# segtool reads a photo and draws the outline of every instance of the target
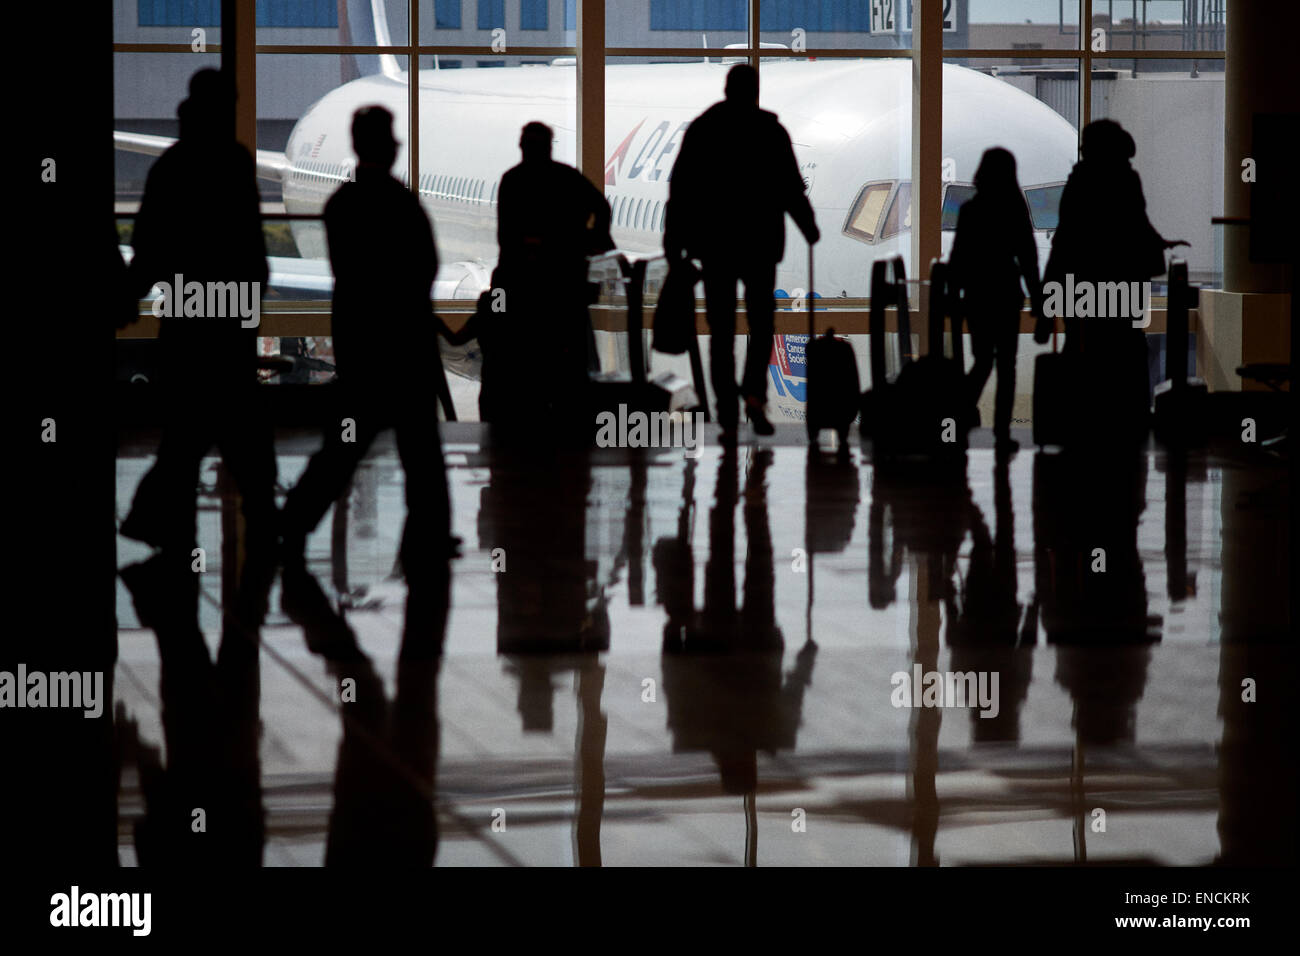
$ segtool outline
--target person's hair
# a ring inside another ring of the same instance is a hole
[[[553,138],[553,133],[550,127],[540,122],[533,121],[526,124],[522,129],[519,146],[525,159],[538,158],[549,158],[551,154]]]
[[[381,106],[373,105],[360,108],[354,114],[351,125],[353,147],[360,161],[366,163],[391,164],[397,144],[392,130],[394,118],[392,112]]]
[[[1084,160],[1118,161],[1132,159],[1137,151],[1132,137],[1118,122],[1108,119],[1094,121],[1085,126],[1082,132],[1081,152]]]
[[[731,68],[727,75],[725,85],[725,96],[728,101],[747,103],[752,103],[757,101],[759,93],[759,79],[757,71],[748,64],[737,64]]]
[[[1020,192],[1017,176],[1017,165],[1014,155],[1009,151],[999,146],[985,151],[974,176],[974,185],[979,192],[1003,195]]]

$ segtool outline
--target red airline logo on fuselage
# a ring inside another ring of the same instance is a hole
[[[670,122],[666,120],[659,123],[647,136],[636,153],[627,174],[623,176],[623,166],[635,138],[647,120],[643,119],[628,133],[606,162],[604,182],[606,186],[618,186],[620,177],[625,181],[640,179],[651,181],[668,181],[671,177],[671,160],[665,164],[670,152],[675,152],[689,123],[683,122],[670,134]]]

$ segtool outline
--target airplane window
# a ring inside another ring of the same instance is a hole
[[[874,242],[878,236],[880,220],[888,198],[893,188],[893,182],[882,182],[865,185],[861,190],[850,211],[843,230],[845,235],[866,242]]]
[[[1035,229],[1056,229],[1059,222],[1059,206],[1064,187],[1063,183],[1046,186],[1030,188],[1025,191]]]
[[[975,194],[975,186],[966,184],[948,184],[945,190],[942,205],[942,214],[941,229],[945,231],[956,231],[960,207]]]
[[[633,223],[633,227],[637,229],[641,229],[643,222],[642,216],[643,210],[643,200],[637,200],[636,210],[634,214]]]
[[[911,182],[901,182],[889,209],[882,232],[882,238],[889,238],[911,229],[912,225]]]
[[[651,223],[653,224],[657,222],[658,231],[663,232],[663,221],[661,209],[661,203],[656,202],[651,219]]]

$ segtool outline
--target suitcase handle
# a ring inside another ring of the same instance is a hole
[[[806,304],[807,308],[809,347],[815,337],[815,324],[813,298],[814,282],[814,245],[809,242],[808,251],[808,288],[806,294]]]

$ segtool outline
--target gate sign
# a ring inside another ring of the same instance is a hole
[[[896,13],[901,3],[906,3],[906,22],[903,32],[910,32],[912,28],[912,16],[913,0],[871,0],[871,34],[897,32],[897,20]],[[932,0],[943,3],[943,24],[942,28],[944,32],[956,32],[955,0]]]

